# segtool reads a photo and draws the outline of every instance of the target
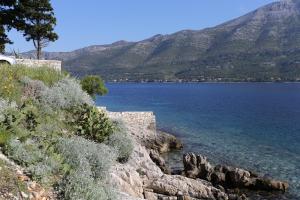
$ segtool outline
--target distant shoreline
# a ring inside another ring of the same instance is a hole
[[[276,81],[260,81],[262,82],[256,81],[258,82],[252,81],[254,82],[246,81],[240,81],[234,82],[236,81],[231,81],[225,82],[227,81],[220,82],[222,81],[218,82],[208,81],[204,82],[198,81],[200,82],[190,81],[185,82],[173,81],[163,81],[165,82],[153,81],[146,82],[138,81],[116,81],[118,82],[110,81],[106,81],[106,83],[111,84],[132,83],[130,84],[154,84],[152,83],[159,84],[224,84],[228,83],[229,84],[243,84],[245,83],[250,84],[254,83],[269,84],[273,83],[280,84],[285,84],[289,83],[289,84],[293,83],[296,84],[300,84],[300,81],[284,81],[280,82]]]

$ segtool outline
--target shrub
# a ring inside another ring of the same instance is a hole
[[[6,110],[15,109],[17,108],[17,106],[15,102],[10,102],[1,98],[0,99],[0,122],[4,120],[5,117],[4,114]]]
[[[100,76],[92,75],[88,76],[85,76],[81,81],[81,85],[83,90],[84,90],[90,95],[94,98],[95,98],[95,95],[101,95],[107,94],[108,90],[105,86],[103,81]]]
[[[39,149],[37,145],[32,140],[28,140],[24,142],[19,141],[21,140],[15,139],[11,139],[8,143],[5,149],[5,151],[11,159],[15,160],[18,163],[24,166],[34,165],[35,164],[42,160],[43,160],[44,156],[41,149]]]
[[[27,77],[23,77],[21,80],[22,85],[23,83],[22,96],[22,101],[31,99],[37,101],[41,99],[43,91],[45,91],[47,90],[47,86],[41,81],[37,80],[33,80]]]
[[[116,159],[116,152],[107,146],[103,144],[98,144],[94,142],[78,137],[71,138],[61,138],[57,145],[58,152],[64,157],[66,162],[74,169],[80,169],[89,173],[90,173],[90,176],[96,179],[104,179],[106,176],[109,169]]]
[[[98,144],[80,137],[74,137],[72,138],[61,138],[57,145],[57,151],[62,155],[66,162],[71,168],[70,174],[67,174],[64,179],[60,185],[60,189],[61,189],[63,193],[64,199],[89,199],[102,200],[113,199],[112,193],[107,186],[103,185],[104,180],[106,177],[111,166],[116,159],[116,153],[111,149],[107,146],[103,144]]]
[[[112,135],[109,136],[107,142],[106,140],[106,144],[114,148],[115,148],[118,153],[118,158],[119,162],[126,162],[129,158],[133,151],[134,147],[133,142],[131,138],[128,134],[126,127],[121,123],[119,122],[115,131]]]
[[[71,110],[72,120],[69,122],[75,130],[75,133],[80,136],[82,136],[88,139],[99,142],[103,142],[109,135],[113,133],[114,130],[113,125],[106,115],[104,111],[99,111],[96,107],[87,105],[88,104],[85,104],[80,106],[74,107],[72,111]]]
[[[4,149],[6,154],[17,163],[21,165],[26,167],[27,172],[31,174],[34,180],[38,181],[45,185],[52,185],[55,181],[55,176],[59,174],[62,167],[61,159],[56,154],[46,151],[46,149],[40,141],[31,139],[20,139],[12,138],[6,145]]]
[[[64,79],[55,84],[53,87],[47,89],[42,92],[42,101],[43,105],[48,106],[49,106],[54,109],[70,109],[70,108],[84,104],[92,105],[94,104],[92,99],[91,98],[87,93],[82,90],[80,85],[76,79],[68,78],[64,78]]]
[[[102,183],[98,181],[95,181],[89,177],[86,173],[82,173],[81,171],[73,171],[63,182],[61,185],[63,186],[63,199],[68,200],[75,200],[73,199],[80,200],[112,200],[116,199],[116,197],[113,191],[107,185]]]
[[[5,111],[3,113],[2,121],[0,121],[0,124],[8,130],[11,129],[19,127],[19,128],[23,128],[27,130],[32,131],[36,128],[39,122],[38,121],[40,116],[38,112],[38,109],[33,105],[29,103],[30,104],[23,104],[20,109],[8,109]]]
[[[11,138],[11,134],[9,133],[5,130],[0,129],[0,147],[4,147],[10,139]]]

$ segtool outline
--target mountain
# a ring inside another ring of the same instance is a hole
[[[48,59],[56,59],[63,60],[64,69],[76,75],[99,74],[106,80],[121,80],[142,81],[165,80],[176,81],[180,80],[189,81],[300,81],[300,0],[283,0],[265,6],[238,18],[214,27],[197,31],[193,30],[185,30],[169,35],[156,35],[143,41],[135,42],[120,41],[109,45],[96,45],[69,52],[46,52],[44,56]],[[23,55],[33,56],[33,52],[28,52]]]

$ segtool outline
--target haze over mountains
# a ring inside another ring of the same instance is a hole
[[[238,18],[214,27],[197,31],[193,30],[186,30],[168,35],[157,35],[139,42],[131,42],[121,41],[108,45],[96,45],[69,52],[45,52],[43,56],[47,59],[57,59],[62,60],[65,69],[75,75],[98,74],[108,81],[116,80],[121,81],[127,80],[132,81],[157,81],[161,80],[176,81],[182,80],[187,81],[300,81],[300,0],[283,0],[265,6]],[[34,57],[34,52],[27,52],[22,55]]]

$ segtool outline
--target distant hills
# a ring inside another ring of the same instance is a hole
[[[191,81],[300,81],[300,0],[283,0],[265,6],[238,18],[214,27],[197,31],[193,30],[185,30],[169,35],[157,35],[139,42],[131,42],[121,41],[107,45],[95,45],[69,52],[44,52],[45,59],[57,59],[62,60],[65,69],[75,75],[98,74],[108,81]],[[34,57],[33,51],[22,54],[28,57]]]

